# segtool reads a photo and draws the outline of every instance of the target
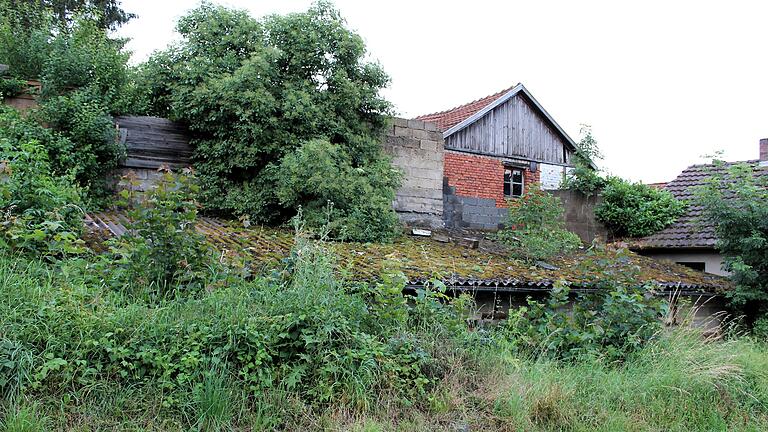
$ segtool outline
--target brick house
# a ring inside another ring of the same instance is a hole
[[[498,229],[507,214],[507,200],[521,196],[531,184],[537,183],[545,190],[558,189],[567,171],[572,165],[572,158],[577,145],[521,83],[517,85],[469,103],[445,111],[419,116],[418,120],[435,123],[444,137],[444,218],[447,227],[461,227],[485,229]]]

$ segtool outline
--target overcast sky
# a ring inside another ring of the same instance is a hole
[[[372,59],[380,62],[393,81],[384,95],[395,104],[399,115],[407,117],[448,109],[522,82],[565,130],[577,141],[581,123],[590,124],[606,158],[601,165],[610,173],[645,182],[669,181],[690,164],[703,162],[702,156],[722,149],[727,160],[757,159],[759,139],[768,137],[768,2],[762,1],[614,1],[452,1],[392,0],[386,1],[336,0],[336,4],[351,27],[364,38]],[[199,2],[188,0],[123,0],[123,8],[140,15],[122,28],[118,34],[132,38],[128,46],[134,53],[133,62],[140,62],[175,39],[175,20]],[[304,10],[311,1],[297,0],[230,0],[213,2],[249,10],[253,16]]]

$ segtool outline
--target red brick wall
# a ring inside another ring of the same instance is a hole
[[[495,199],[497,207],[507,207],[503,189],[504,169],[503,162],[499,159],[491,157],[452,152],[446,151],[444,156],[444,175],[447,179],[449,186],[454,187],[456,195],[489,199]],[[532,183],[540,182],[540,171],[532,172],[527,168],[524,172],[524,181],[525,187]]]

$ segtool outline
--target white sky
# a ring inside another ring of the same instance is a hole
[[[365,39],[371,58],[380,62],[393,81],[384,94],[405,118],[454,107],[522,82],[576,141],[580,124],[589,123],[606,157],[600,165],[613,174],[647,182],[669,181],[688,165],[704,161],[701,156],[723,149],[726,160],[757,159],[759,138],[768,138],[768,2],[762,1],[619,1],[501,1],[393,0],[387,1],[335,0],[350,27]],[[133,39],[128,46],[134,53],[133,62],[141,62],[154,50],[163,48],[175,38],[174,21],[199,2],[191,0],[123,0],[123,9],[140,15],[118,32]],[[221,0],[213,2],[249,10],[255,16],[305,10],[311,2],[303,0]]]

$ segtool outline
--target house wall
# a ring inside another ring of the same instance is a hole
[[[566,167],[557,165],[545,164],[539,164],[540,170],[540,182],[542,190],[555,190],[560,188],[565,177]]]
[[[715,250],[689,250],[659,249],[657,250],[636,250],[639,254],[661,260],[665,260],[677,263],[690,262],[695,262],[704,263],[705,268],[705,272],[729,277],[729,273],[722,269],[723,260],[721,255]]]
[[[434,124],[416,120],[394,119],[383,140],[383,148],[392,158],[393,165],[404,172],[404,178],[401,186],[396,193],[396,198],[393,205],[401,220],[408,225],[436,227],[443,227],[443,192],[444,146],[442,135]]]
[[[446,227],[452,228],[465,228],[495,230],[501,227],[507,216],[507,203],[503,189],[504,169],[505,163],[514,163],[522,168],[526,161],[514,161],[504,158],[485,156],[462,152],[445,150],[445,167],[443,187],[443,202]],[[529,168],[524,168],[524,187],[534,183],[540,183],[540,171],[533,171]]]
[[[565,141],[536,110],[524,94],[518,94],[490,111],[471,125],[448,136],[445,145],[446,149],[450,149],[493,156],[518,158],[555,165],[569,165],[572,153]]]

